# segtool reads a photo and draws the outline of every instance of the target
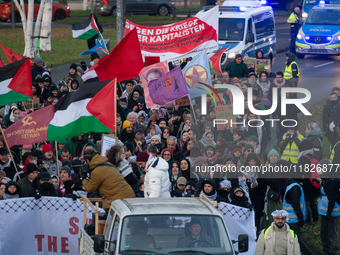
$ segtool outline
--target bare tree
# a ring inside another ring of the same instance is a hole
[[[18,0],[14,0],[14,2],[20,14],[22,23],[25,42],[25,48],[23,56],[28,57],[34,57],[34,54],[32,50],[32,39],[33,25],[34,5],[34,0],[28,0],[28,5],[27,18],[26,20],[25,9],[25,4],[23,0],[20,0],[19,4]],[[11,7],[14,8],[14,7],[15,6]]]
[[[45,4],[45,0],[41,0],[41,1],[40,5],[39,10],[36,21],[34,31],[33,47],[34,55],[38,54],[37,53],[37,45],[38,39],[37,37],[39,36],[40,32],[42,17]]]
[[[40,46],[41,51],[52,51],[51,42],[51,35],[52,15],[52,0],[46,0],[44,9],[43,13],[43,17],[42,21],[40,37],[47,37],[47,39],[43,38],[39,41],[41,41]]]

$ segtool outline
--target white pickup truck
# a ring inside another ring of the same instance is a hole
[[[191,254],[201,254],[232,255],[242,252],[248,252],[248,235],[240,235],[237,241],[230,241],[229,234],[221,213],[210,203],[202,199],[186,198],[130,198],[132,199],[117,200],[112,203],[106,221],[103,233],[95,235],[93,231],[81,229],[80,252],[81,255],[103,254],[155,255],[172,254],[176,255]],[[233,243],[238,242],[238,246],[239,252],[234,251]]]

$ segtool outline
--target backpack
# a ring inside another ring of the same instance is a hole
[[[316,158],[310,158],[309,156],[305,155],[303,155],[303,156],[308,158],[311,162],[310,168],[311,174],[311,178],[309,178],[310,181],[313,187],[318,188],[320,188],[321,187],[319,183],[316,180],[316,178],[320,178],[320,177],[317,171],[317,166],[319,162]]]

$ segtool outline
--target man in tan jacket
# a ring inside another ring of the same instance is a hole
[[[275,210],[272,214],[274,221],[269,228],[262,230],[262,231],[258,239],[256,248],[255,255],[299,255],[301,254],[299,245],[298,238],[294,233],[294,231],[290,229],[288,224],[285,223],[288,219],[288,213],[284,210]]]
[[[90,178],[87,178],[82,181],[84,188],[88,193],[92,193],[97,190],[99,194],[103,199],[103,209],[107,211],[110,209],[110,205],[115,199],[135,198],[135,194],[132,189],[130,185],[128,184],[120,173],[112,164],[108,162],[108,158],[99,155],[93,150],[89,149],[84,152],[84,160],[86,161],[86,165],[92,170],[90,174]]]

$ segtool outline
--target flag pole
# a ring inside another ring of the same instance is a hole
[[[123,90],[120,82],[118,82],[119,84],[120,89],[123,94],[124,91]]]
[[[12,155],[11,151],[7,142],[6,137],[0,124],[1,135],[2,133],[4,140],[4,141],[6,145],[6,147],[9,152],[10,157],[13,163],[15,169],[18,176],[19,180],[21,179],[19,173],[15,162]]]
[[[57,175],[59,179],[59,163],[58,152],[57,141],[55,141],[56,156],[57,171]]]
[[[197,124],[197,120],[195,110],[192,104],[191,98],[189,94],[188,95],[188,96],[190,103],[191,106],[193,111],[193,115],[195,120],[195,124]]]
[[[117,117],[117,94],[115,90],[115,93],[116,97],[114,99],[114,109],[115,113],[114,113],[115,115],[114,116],[115,120]],[[117,129],[116,121],[115,122],[115,142],[116,146],[118,144]],[[117,78],[115,78],[115,89],[116,91],[117,82]]]
[[[23,101],[22,100],[22,105],[23,105],[26,112],[27,113],[28,113]]]

